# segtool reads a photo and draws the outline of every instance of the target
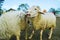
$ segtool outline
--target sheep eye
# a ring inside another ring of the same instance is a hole
[[[36,8],[35,10],[37,10]]]

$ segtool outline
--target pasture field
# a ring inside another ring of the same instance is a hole
[[[54,31],[53,30],[53,34],[51,40],[60,40],[60,18],[58,16],[57,19],[56,25],[57,23],[57,25]],[[39,34],[39,30],[38,30],[36,31],[35,32],[35,33],[32,38],[33,39],[26,39],[29,40],[39,40],[40,36]],[[48,32],[49,30],[48,29],[44,31],[43,34],[43,40],[48,40],[47,36],[48,38]],[[20,38],[21,40],[25,40],[25,30],[21,32],[21,37]],[[29,37],[31,33],[33,28],[31,27],[30,27],[27,29],[28,31],[27,30],[28,34],[27,33],[28,37]],[[9,39],[12,40],[16,40],[16,38],[17,37],[13,36]]]

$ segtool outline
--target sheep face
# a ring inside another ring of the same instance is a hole
[[[36,14],[40,12],[40,8],[38,6],[34,6],[27,10],[29,12],[25,14],[28,16],[26,17],[34,17],[38,15],[39,14]]]

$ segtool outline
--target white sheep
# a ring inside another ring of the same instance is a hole
[[[18,38],[20,38],[20,34],[21,30],[24,30],[25,28],[26,23],[25,22],[25,13],[20,11],[12,11],[5,13],[1,15],[0,20],[0,39],[8,38],[8,39],[13,35],[15,35],[17,38],[17,40],[21,40]]]
[[[28,8],[28,12],[26,16],[28,17],[26,18],[31,18],[27,21],[30,21],[32,24],[35,30],[40,30],[38,29],[42,30],[40,32],[40,40],[42,40],[42,36],[43,32],[46,28],[50,29],[50,33],[48,38],[51,39],[52,34],[53,30],[56,26],[56,18],[54,14],[52,13],[44,13],[40,12],[40,8],[36,6],[31,7],[29,10]],[[34,33],[34,31],[33,29],[31,36],[28,38],[31,39]]]

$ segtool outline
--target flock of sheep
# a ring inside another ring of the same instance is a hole
[[[29,36],[29,39],[31,39],[34,33],[35,30],[39,30],[40,29],[40,40],[42,40],[43,31],[46,29],[47,29],[47,28],[50,29],[50,33],[49,33],[49,36],[48,39],[51,39],[52,33],[56,26],[56,18],[55,15],[53,13],[48,13],[48,12],[44,13],[40,11],[40,8],[38,6],[34,6],[28,9],[26,13],[22,11],[10,11],[10,12],[7,12],[5,13],[0,16],[0,39],[4,39],[4,38],[7,38],[9,40],[9,39],[12,35],[15,35],[17,39],[17,40],[20,40],[20,32],[21,32],[21,30],[26,30],[27,31],[26,29],[27,29],[28,26],[26,26],[31,23],[33,25],[32,27],[34,27],[33,31],[32,32],[31,35]],[[27,34],[26,34],[26,39],[27,39]],[[34,30],[34,29],[36,29]],[[29,22],[28,22],[29,21]]]

